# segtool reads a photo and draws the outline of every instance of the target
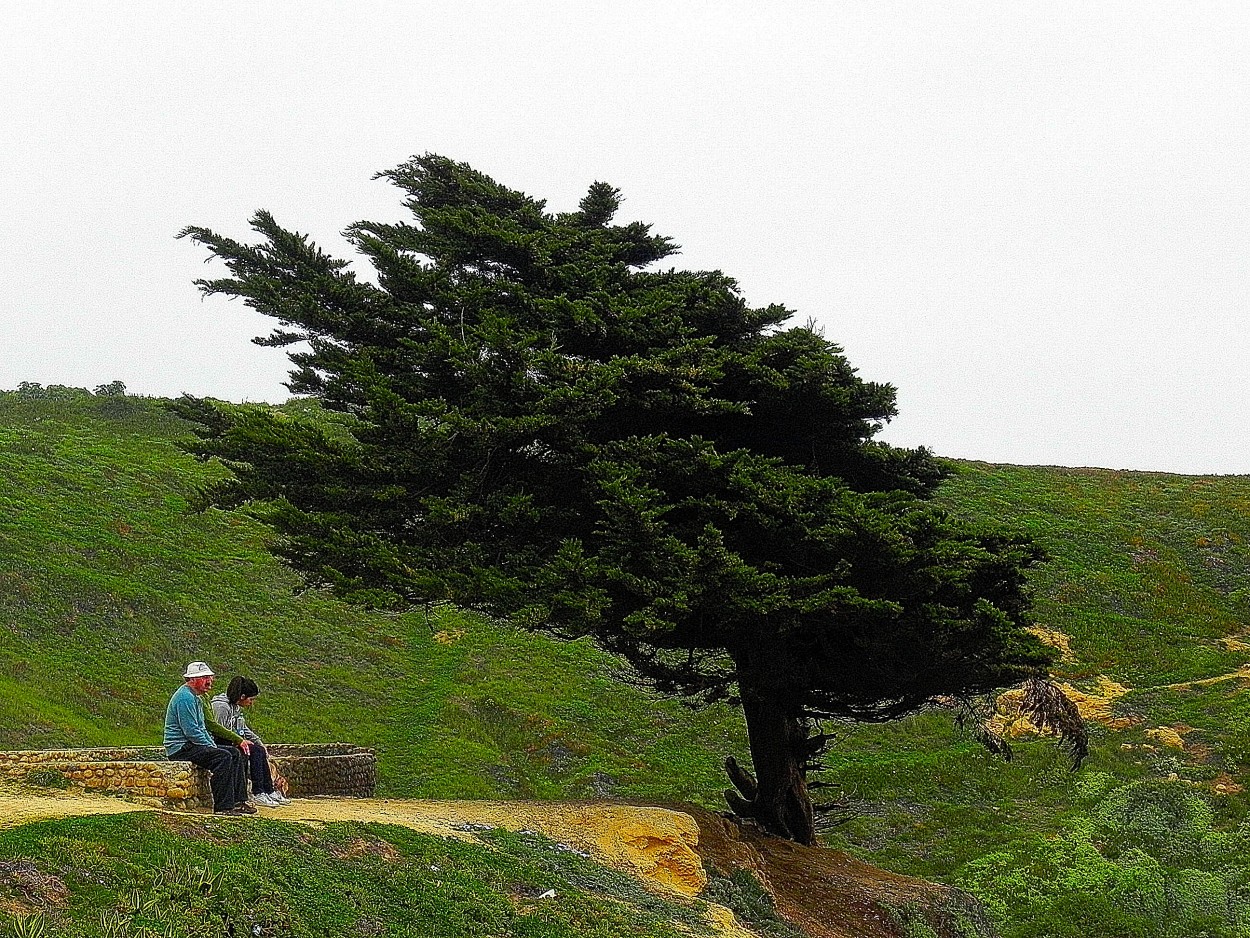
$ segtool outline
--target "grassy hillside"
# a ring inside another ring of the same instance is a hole
[[[263,734],[289,741],[345,739],[379,748],[384,791],[398,795],[453,797],[630,797],[718,804],[722,756],[743,750],[739,718],[729,710],[695,714],[617,682],[617,662],[587,646],[555,644],[451,611],[393,617],[367,615],[315,594],[292,595],[295,580],[264,552],[264,532],[242,517],[187,511],[196,489],[213,471],[183,456],[174,444],[183,430],[152,401],[78,395],[56,402],[3,393],[0,412],[0,747],[151,742],[157,738],[161,711],[185,660],[205,657],[223,674],[248,671],[264,688],[253,719]],[[1039,622],[1070,647],[1059,676],[1090,696],[1093,755],[1076,775],[1052,745],[1021,739],[1007,765],[955,731],[948,716],[933,712],[887,727],[845,727],[829,756],[827,778],[848,805],[847,816],[826,839],[885,867],[962,886],[982,897],[1006,935],[1250,935],[1250,827],[1246,827],[1250,702],[1242,669],[1250,653],[1250,477],[1196,478],[1154,474],[962,464],[941,495],[952,510],[972,518],[1002,522],[1032,533],[1053,557],[1034,577]]]
[[[831,838],[885,866],[963,886],[986,900],[1007,935],[1249,935],[1250,924],[1250,829],[1246,824],[1247,746],[1250,742],[1250,673],[1240,671],[1250,660],[1250,477],[1205,478],[1093,470],[963,464],[941,493],[949,508],[972,519],[994,519],[1032,534],[1052,556],[1034,577],[1038,624],[1066,638],[1071,651],[1058,666],[1059,677],[1091,695],[1092,755],[1080,773],[1071,774],[1060,752],[1035,745],[1017,746],[1017,760],[1005,767],[970,743],[952,744],[948,721],[927,714],[894,726],[850,731],[831,761],[832,776],[848,794],[856,814]]]
[[[0,749],[159,742],[165,704],[187,660],[206,659],[223,677],[240,671],[255,677],[263,691],[250,720],[264,737],[290,742],[346,740],[379,748],[382,793],[409,796],[538,798],[612,796],[709,801],[720,790],[719,760],[741,748],[737,718],[727,710],[696,714],[615,681],[618,662],[588,646],[552,643],[451,610],[393,616],[367,614],[315,593],[293,594],[298,581],[264,551],[265,532],[244,517],[190,510],[196,491],[214,471],[181,453],[175,444],[184,429],[152,400],[79,394],[46,401],[0,393]]]

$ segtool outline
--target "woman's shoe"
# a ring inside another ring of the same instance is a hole
[[[280,791],[275,790],[274,792],[268,793],[270,799],[276,802],[279,806],[291,804],[292,800]]]
[[[270,808],[279,807],[281,803],[275,799],[271,794],[265,793],[253,793],[250,800],[252,804]]]

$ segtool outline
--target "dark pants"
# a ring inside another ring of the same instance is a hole
[[[253,794],[269,794],[274,791],[274,787],[268,761],[268,754],[264,746],[253,742],[250,747],[249,768]]]
[[[228,810],[247,801],[247,785],[244,756],[238,747],[221,745],[211,747],[189,742],[185,747],[173,755],[174,759],[187,761],[210,772],[210,783],[215,811],[220,812]]]

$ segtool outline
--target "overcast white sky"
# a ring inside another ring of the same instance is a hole
[[[248,341],[273,325],[239,303],[201,299],[191,281],[208,273],[202,249],[173,237],[187,223],[247,237],[246,219],[261,206],[338,254],[350,251],[337,233],[354,220],[403,217],[397,190],[371,175],[428,150],[464,161],[565,211],[594,179],[624,190],[622,220],[643,219],[684,246],[678,265],[726,270],[755,306],[777,301],[821,322],[865,377],[897,385],[901,413],[884,438],[954,456],[1001,462],[1250,474],[1246,311],[1250,284],[1250,5],[1243,2],[735,2],[313,2],[16,2],[0,27],[0,389],[30,381],[90,387],[121,379],[132,393],[281,401],[286,356]]]

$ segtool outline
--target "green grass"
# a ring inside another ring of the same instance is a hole
[[[0,834],[0,936],[42,927],[49,938],[105,938],[152,935],[164,938],[222,938],[248,935],[320,938],[335,935],[442,938],[508,935],[529,938],[615,938],[685,938],[712,935],[703,902],[666,899],[646,891],[634,878],[600,866],[540,836],[496,830],[482,834],[483,843],[464,843],[385,825],[329,824],[316,829],[256,819],[237,821],[140,813],[33,823]]]
[[[297,593],[298,581],[265,551],[266,531],[242,515],[191,511],[198,489],[216,473],[179,450],[185,429],[155,401],[67,393],[59,402],[0,393],[0,748],[156,743],[164,706],[186,660],[205,658],[222,674],[248,672],[264,689],[251,718],[274,741],[349,741],[378,748],[384,794],[442,798],[629,798],[719,806],[724,755],[745,756],[740,717],[727,708],[696,713],[621,683],[619,661],[583,643],[559,644],[451,609],[394,616],[364,613],[316,592]],[[964,886],[984,901],[1004,935],[1250,935],[1245,913],[1248,797],[1215,793],[1217,780],[1250,786],[1250,694],[1243,680],[1186,688],[1164,686],[1235,672],[1250,655],[1219,641],[1250,634],[1250,477],[1205,477],[960,463],[939,495],[952,512],[1031,533],[1052,557],[1033,574],[1038,623],[1069,635],[1074,657],[1059,664],[1060,678],[1091,691],[1102,674],[1131,688],[1113,709],[1130,726],[1091,726],[1092,755],[1079,774],[1050,743],[1021,741],[1010,764],[991,756],[934,712],[887,726],[841,727],[822,777],[850,808],[825,839],[886,868]],[[1186,853],[1143,834],[1151,818],[1183,816],[1194,822]],[[1185,730],[1186,751],[1164,748],[1145,731],[1169,725]]]

